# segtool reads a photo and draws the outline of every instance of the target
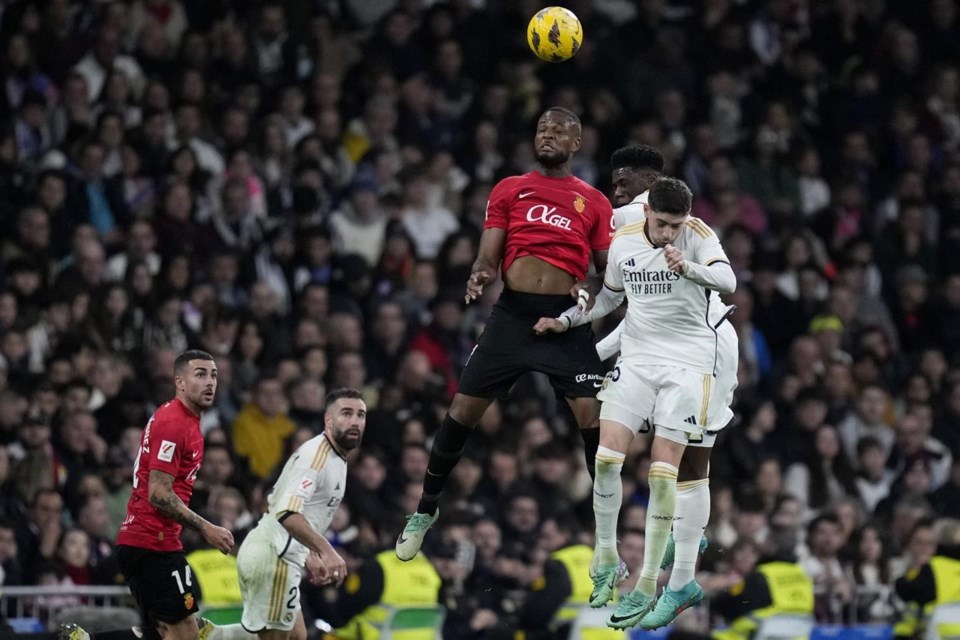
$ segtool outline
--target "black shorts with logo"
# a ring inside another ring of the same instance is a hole
[[[601,362],[594,346],[594,335],[589,325],[575,327],[563,333],[536,334],[532,328],[540,317],[556,317],[575,303],[569,295],[556,295],[524,293],[504,289],[487,322],[484,331],[466,364],[459,383],[458,392],[470,396],[485,398],[504,398],[521,374],[528,372],[541,372],[548,376],[554,389],[567,398],[596,397],[604,378]]]
[[[195,585],[191,570],[182,551],[161,552],[125,545],[118,545],[117,552],[120,569],[141,610],[144,620],[151,625],[159,622],[175,624],[198,612],[199,589]]]

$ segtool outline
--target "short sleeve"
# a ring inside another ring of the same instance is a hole
[[[616,256],[619,252],[619,245],[623,242],[623,238],[615,239],[609,246],[609,252],[607,264],[604,276],[604,286],[612,291],[619,293],[624,292],[622,273]]]
[[[295,454],[300,456],[294,463],[289,477],[285,478],[281,486],[275,488],[277,495],[273,502],[275,513],[278,516],[285,513],[302,513],[305,502],[313,496],[322,487],[322,464],[318,464],[317,456],[306,457],[301,454]]]
[[[184,435],[188,432],[185,428],[179,427],[172,421],[165,419],[155,420],[151,426],[150,437],[150,464],[149,469],[164,472],[176,478],[180,470],[180,463],[186,444]]]
[[[605,197],[598,197],[594,204],[595,210],[594,225],[591,230],[590,245],[592,250],[605,250],[610,249],[611,239],[616,229],[613,209]]]
[[[507,180],[501,180],[491,191],[487,204],[483,229],[496,228],[506,229],[508,227],[509,195],[509,190]]]

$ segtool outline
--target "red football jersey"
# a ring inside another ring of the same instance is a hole
[[[522,175],[503,179],[492,190],[488,201],[484,228],[502,228],[507,230],[501,270],[505,273],[516,258],[532,255],[569,273],[579,280],[583,280],[587,274],[592,250],[608,250],[615,229],[612,208],[606,196],[577,177],[549,178],[535,171]]]
[[[154,506],[150,504],[148,494],[148,478],[152,470],[162,471],[174,477],[173,490],[185,504],[189,504],[195,481],[203,459],[204,444],[199,417],[194,414],[178,399],[173,399],[160,407],[151,418],[143,432],[139,454],[134,465],[133,492],[128,503],[127,512],[117,537],[117,543],[156,551],[177,551],[183,548],[180,536],[182,525],[159,514]]]

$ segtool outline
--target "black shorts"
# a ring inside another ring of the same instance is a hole
[[[575,301],[568,295],[555,295],[522,293],[504,289],[496,304],[476,347],[467,362],[459,382],[458,392],[469,396],[504,399],[520,375],[527,372],[540,372],[547,375],[554,389],[566,398],[596,397],[604,377],[601,362],[595,348],[594,335],[589,324],[573,328],[563,333],[536,334],[532,328],[540,317],[555,317],[573,305]]]
[[[182,551],[162,552],[118,544],[117,553],[120,569],[141,610],[144,620],[151,625],[158,622],[176,624],[198,611],[199,593],[185,555]]]

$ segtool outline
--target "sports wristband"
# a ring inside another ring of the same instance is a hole
[[[586,308],[590,298],[590,293],[585,289],[580,289],[578,292],[578,298],[577,305],[584,313],[587,309]]]

